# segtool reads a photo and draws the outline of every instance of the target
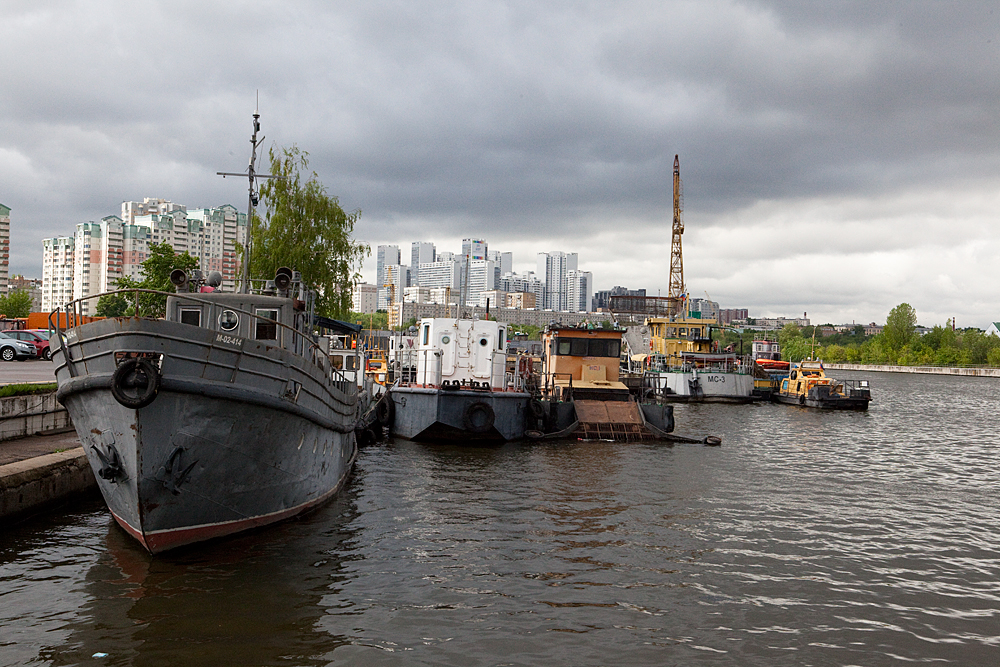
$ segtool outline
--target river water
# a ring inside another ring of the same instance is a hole
[[[390,441],[362,450],[350,485],[334,502],[302,519],[191,549],[149,557],[115,526],[99,500],[6,530],[0,536],[0,664],[63,665],[889,665],[931,662],[964,665],[1000,665],[1000,436],[997,431],[1000,380],[882,373],[870,375],[875,399],[868,413],[826,413],[782,405],[689,405],[676,408],[677,433],[722,436],[722,447],[569,442],[470,449]]]

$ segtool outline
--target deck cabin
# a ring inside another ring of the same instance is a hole
[[[426,387],[487,389],[504,392],[508,387],[505,369],[506,359],[507,325],[493,321],[446,318],[426,318],[421,320],[417,328],[417,341],[415,345],[416,371],[411,384]]]
[[[547,328],[543,336],[543,358],[542,371],[544,391],[549,396],[563,399],[628,400],[629,392],[627,386],[619,379],[620,356],[622,344],[622,329],[592,329],[555,325]]]

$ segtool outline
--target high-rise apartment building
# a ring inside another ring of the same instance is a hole
[[[375,285],[364,283],[359,283],[355,285],[352,295],[352,308],[353,312],[365,314],[375,313],[377,309],[377,289]]]
[[[75,244],[74,237],[62,236],[43,240],[43,265],[41,311],[50,312],[64,305],[73,299]]]
[[[420,265],[426,263],[431,263],[436,261],[434,244],[429,242],[412,242],[411,247],[411,260],[410,264],[411,270],[411,284],[414,286],[420,286],[419,269]]]
[[[593,283],[593,276],[592,272],[576,270],[571,270],[567,272],[567,305],[566,310],[569,312],[588,312],[589,309]]]
[[[387,283],[386,276],[386,267],[391,266],[398,267],[401,263],[400,248],[396,245],[379,245],[377,249],[376,284],[378,291],[378,306],[379,310],[386,310],[388,305],[388,290],[384,287]],[[396,279],[398,280],[398,268],[396,271]],[[393,284],[398,285],[398,281]]]
[[[492,261],[483,259],[475,260],[470,260],[466,279],[465,292],[465,304],[471,306],[478,306],[480,302],[480,297],[483,292],[495,289],[495,276],[494,265]]]
[[[469,261],[478,260],[486,260],[487,256],[488,246],[486,241],[481,239],[474,239],[468,238],[462,240],[462,261],[464,262],[467,257]]]
[[[59,282],[67,282],[58,258],[64,257],[68,245],[59,237],[43,240],[43,303],[58,307],[67,301],[113,290],[121,277],[140,278],[142,261],[148,258],[150,243],[167,243],[178,253],[188,252],[199,260],[199,268],[206,274],[211,271],[219,271],[223,276],[222,289],[234,291],[239,271],[239,262],[236,255],[236,243],[245,243],[246,217],[230,205],[212,209],[201,209],[188,212],[185,207],[162,200],[147,200],[143,203],[124,201],[122,208],[128,220],[109,215],[98,222],[78,223],[71,245],[73,258],[70,268],[70,294],[60,288]],[[83,314],[92,315],[96,313],[96,299],[89,299],[81,304]]]
[[[567,281],[568,271],[578,270],[578,253],[567,253],[559,251],[547,253],[537,253],[537,272],[540,278],[544,276],[545,290],[544,308],[560,311],[566,311],[568,302],[568,285]]]
[[[453,253],[443,253],[442,255],[451,255],[451,259],[443,260],[422,264],[420,268],[421,281],[420,286],[432,288],[448,288],[457,294],[461,286],[461,263],[455,259]]]
[[[530,293],[535,297],[531,302],[531,306],[519,306],[527,308],[544,308],[545,284],[537,278],[534,272],[529,271],[524,274],[510,273],[505,273],[498,284],[497,288],[509,293]],[[522,299],[521,304],[529,303]]]
[[[0,203],[0,294],[4,295],[8,294],[9,261],[10,219],[11,209]]]

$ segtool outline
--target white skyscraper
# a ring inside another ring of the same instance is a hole
[[[537,258],[538,277],[544,277],[545,287],[545,297],[544,308],[559,311],[566,311],[568,303],[568,291],[567,276],[569,271],[578,270],[578,253],[566,253],[558,251],[547,253],[538,253]]]
[[[377,268],[376,285],[378,289],[378,306],[379,310],[386,310],[388,303],[388,293],[384,285],[387,284],[385,266],[397,266],[401,264],[401,259],[399,247],[395,245],[381,245],[377,247]]]
[[[593,291],[593,277],[592,272],[576,270],[571,270],[567,272],[567,305],[566,310],[569,312],[588,312]]]
[[[495,278],[494,263],[489,260],[470,260],[467,279],[465,304],[471,306],[478,306],[480,303],[480,296],[483,292],[495,289]]]
[[[41,307],[43,312],[49,312],[61,307],[73,299],[73,282],[75,247],[74,237],[63,236],[43,239],[43,260],[42,293]]]
[[[449,288],[457,294],[461,284],[461,265],[457,259],[443,260],[422,264],[420,268],[421,282],[420,286],[432,288]],[[447,254],[453,257],[452,252]]]
[[[421,285],[419,275],[419,268],[421,264],[435,262],[435,244],[428,242],[413,242],[411,245],[411,260],[410,264],[411,270],[411,284],[415,286]]]

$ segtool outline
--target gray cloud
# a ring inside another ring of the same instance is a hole
[[[214,175],[217,170],[238,171],[247,163],[249,118],[258,88],[267,144],[297,145],[310,152],[313,167],[346,208],[364,210],[357,236],[373,244],[483,236],[495,247],[517,249],[516,263],[527,267],[538,250],[576,249],[601,288],[617,284],[666,289],[672,155],[681,154],[686,206],[685,264],[692,293],[707,291],[725,306],[745,306],[777,314],[806,310],[826,319],[880,320],[896,302],[910,301],[926,323],[953,316],[985,327],[998,285],[990,266],[1000,243],[995,223],[999,159],[998,17],[989,3],[889,2],[696,2],[531,2],[43,3],[0,2],[5,28],[0,88],[0,201],[12,208],[12,270],[39,276],[42,237],[71,233],[74,223],[116,213],[122,200],[161,196],[193,206],[244,205],[242,186]],[[834,279],[789,278],[790,260],[802,252],[819,266],[835,265]]]

